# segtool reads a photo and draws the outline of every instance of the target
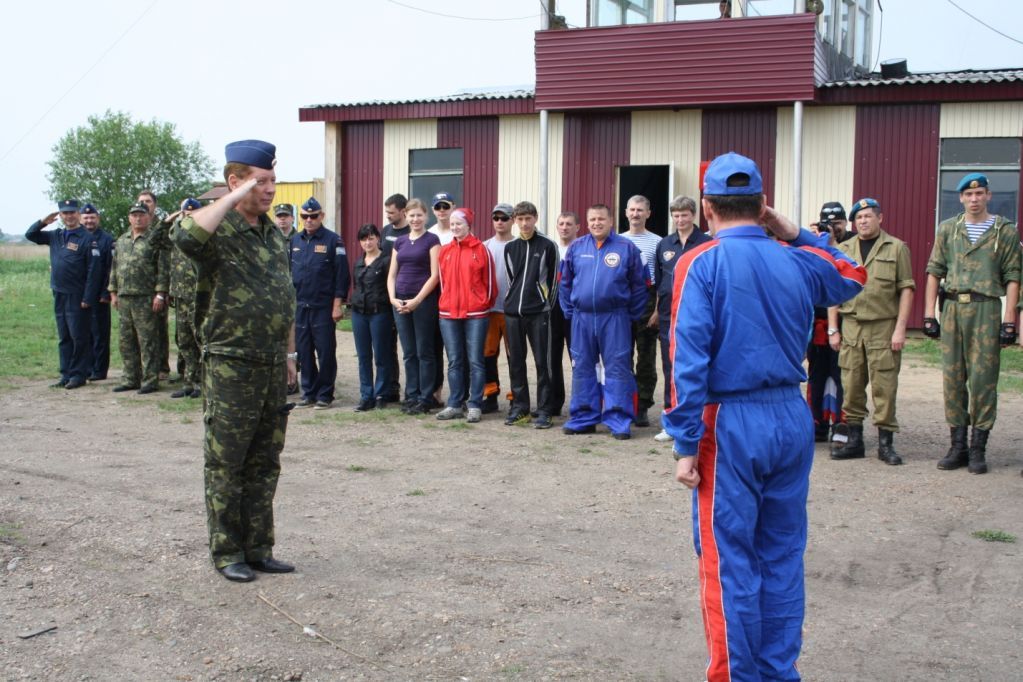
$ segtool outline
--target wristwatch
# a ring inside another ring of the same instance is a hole
[[[292,360],[297,361],[298,356],[298,352],[291,352],[286,355],[287,360]]]
[[[830,326],[827,330],[827,335],[830,336],[836,334],[837,334],[841,331],[837,328],[830,328]]]

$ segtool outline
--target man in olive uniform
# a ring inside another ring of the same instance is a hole
[[[928,263],[925,295],[924,334],[941,340],[943,359],[943,387],[946,420],[951,430],[951,448],[937,464],[939,469],[949,470],[967,466],[970,473],[986,474],[986,443],[996,418],[998,376],[1000,368],[1000,345],[1010,345],[1016,341],[1015,311],[1018,302],[1021,273],[1020,237],[1015,225],[1003,217],[989,214],[987,208],[991,198],[988,179],[984,174],[974,173],[965,176],[957,186],[964,212],[940,224]],[[940,323],[934,318],[940,280],[944,280],[945,297]],[[968,449],[966,443],[968,425],[973,426]],[[1003,318],[1001,296],[1005,296],[1005,310]]]
[[[166,235],[174,218],[157,205],[157,197],[151,189],[144,189],[138,195],[137,202],[145,206],[150,216],[150,229],[154,230],[161,229],[161,240],[169,260],[170,254],[170,246],[166,239]],[[169,320],[168,307],[164,306],[158,313],[159,353],[161,378],[169,378],[170,369],[169,364]]]
[[[274,206],[274,222],[287,241],[297,232],[294,226],[295,220],[294,207],[288,203],[281,203]]]
[[[202,352],[205,437],[205,492],[211,557],[217,570],[228,580],[246,582],[255,579],[253,570],[274,573],[293,572],[293,566],[273,558],[274,535],[273,500],[278,480],[290,405],[286,404],[287,383],[295,380],[294,329],[295,297],[289,274],[287,245],[280,231],[267,216],[275,194],[275,146],[257,139],[227,144],[224,174],[229,194],[183,219],[172,231],[171,240],[195,262],[199,277],[196,322]]]
[[[107,378],[110,352],[111,316],[110,294],[108,290],[114,242],[113,236],[100,227],[100,213],[90,202],[82,205],[81,216],[82,224],[92,236],[92,249],[93,257],[99,257],[100,277],[99,294],[97,304],[91,307],[92,366],[88,381],[101,381]]]
[[[119,344],[123,365],[122,383],[114,388],[113,393],[138,389],[139,394],[153,393],[158,390],[160,364],[159,330],[160,314],[166,307],[169,276],[167,254],[159,230],[150,229],[150,214],[145,204],[135,203],[129,211],[130,230],[121,236],[115,243],[109,287],[111,303],[119,312]]]
[[[200,355],[193,322],[196,292],[196,274],[194,264],[177,246],[170,242],[170,281],[169,285],[170,303],[175,309],[175,339],[178,350],[178,366],[183,384],[179,389],[171,394],[171,398],[193,397],[197,398],[201,396],[200,371]],[[181,205],[179,221],[201,207],[201,203],[193,198],[187,198]]]
[[[843,405],[849,428],[849,440],[832,451],[830,458],[840,460],[864,457],[863,424],[867,414],[866,388],[869,381],[874,405],[874,421],[879,435],[878,458],[890,465],[903,464],[893,445],[893,435],[899,429],[896,417],[896,401],[902,350],[906,339],[906,330],[915,288],[908,249],[905,243],[881,229],[883,217],[879,203],[872,198],[864,198],[854,204],[849,214],[856,227],[856,236],[837,245],[840,250],[865,267],[868,277],[863,291],[840,306],[829,309],[829,343],[839,354],[839,365],[842,369]],[[843,320],[842,332],[839,331],[838,316],[840,312]]]

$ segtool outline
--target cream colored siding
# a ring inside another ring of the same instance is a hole
[[[524,115],[522,116],[502,116],[499,120],[499,155],[497,193],[497,201],[514,204],[521,200],[538,201],[539,191],[539,115]],[[490,211],[489,205],[484,210]]]
[[[941,106],[940,138],[994,137],[1023,137],[1023,102],[990,102],[986,103],[946,103]]]
[[[556,239],[555,227],[558,214],[562,212],[564,148],[564,113],[551,113],[548,117],[548,152],[549,156],[548,177],[548,203],[546,215],[547,225],[542,226],[547,234]]]
[[[384,122],[383,185],[383,198],[395,193],[409,194],[409,151],[416,149],[432,149],[437,147],[437,119],[421,119],[419,120],[397,120]]]
[[[855,106],[827,107],[808,107],[804,108],[803,122],[802,177],[802,210],[798,220],[804,226],[818,219],[820,206],[826,201],[840,201],[847,209],[852,201],[854,166],[856,115]],[[791,216],[793,208],[793,108],[778,108],[774,192],[773,205],[785,215]]]
[[[342,123],[325,123],[325,172],[323,196],[320,198],[326,208],[327,214],[325,224],[329,229],[336,229],[335,219],[340,213],[339,179],[338,172],[341,165],[341,133]],[[296,213],[296,227],[301,227],[301,222]],[[296,212],[300,205],[305,199],[296,206]]]
[[[699,170],[701,159],[702,129],[702,110],[685,110],[677,112],[667,111],[635,112],[631,116],[630,165],[672,165],[673,186],[670,190],[671,199],[681,194],[699,199]]]

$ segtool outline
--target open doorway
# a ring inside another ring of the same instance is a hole
[[[618,166],[618,186],[616,212],[617,224],[619,232],[628,231],[628,222],[625,216],[625,211],[629,198],[635,195],[641,195],[650,200],[651,214],[646,226],[649,231],[665,237],[668,233],[670,218],[668,209],[670,201],[670,165],[635,165],[635,166]]]

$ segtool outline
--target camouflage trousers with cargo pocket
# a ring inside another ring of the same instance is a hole
[[[283,355],[278,362],[266,363],[206,352],[202,359],[205,436],[204,446],[205,468],[205,494],[211,558],[218,569],[230,564],[262,560],[271,557],[274,540],[273,501],[280,471],[280,455],[284,446],[288,415],[286,403],[286,368]]]
[[[152,311],[153,298],[146,295],[126,295],[118,297],[119,333],[119,347],[123,365],[123,385],[137,387],[157,387],[159,378],[159,352],[158,315]]]
[[[177,297],[175,311],[175,338],[178,351],[178,368],[183,380],[184,387],[200,388],[201,375],[200,364],[200,352],[194,328],[194,304]]]
[[[870,384],[874,410],[873,422],[876,427],[894,432],[899,430],[896,415],[898,376],[901,366],[901,351],[893,351],[890,344],[897,320],[858,321],[855,317],[844,317],[838,363],[842,371],[843,403],[842,408],[849,424],[862,424],[867,416],[866,386]]]
[[[951,296],[944,304],[940,321],[943,362],[943,388],[946,422],[952,426],[972,426],[984,430],[992,430],[996,419],[997,405],[997,389],[1000,367],[999,331],[1001,318],[1001,303],[999,299],[961,303]]]

